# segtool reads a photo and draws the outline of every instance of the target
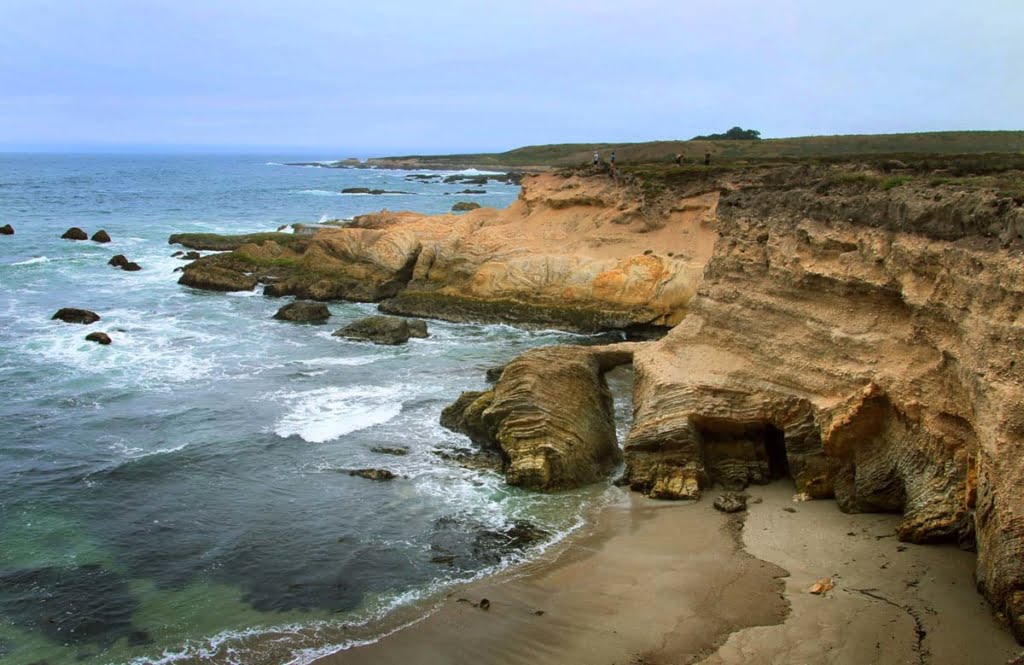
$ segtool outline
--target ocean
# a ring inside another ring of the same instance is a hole
[[[591,341],[568,333],[429,321],[431,337],[395,348],[332,338],[331,331],[375,311],[375,305],[333,302],[328,325],[293,324],[270,318],[285,301],[252,293],[214,294],[178,286],[169,234],[179,232],[244,233],[388,209],[440,214],[462,199],[502,208],[517,198],[519,186],[491,181],[483,194],[457,194],[467,185],[410,178],[413,172],[285,166],[325,158],[317,155],[0,155],[0,225],[11,223],[16,235],[0,237],[0,660],[10,665],[37,663],[298,663],[375,638],[423,615],[445,589],[529,559],[583,524],[586,514],[613,494],[607,483],[548,495],[509,488],[495,471],[464,468],[452,456],[471,447],[466,438],[439,427],[439,413],[464,390],[485,388],[484,371],[536,346]],[[630,376],[620,369],[610,375],[621,431],[629,425]],[[511,547],[503,533],[523,520],[549,533],[544,540],[524,548]],[[103,318],[89,327],[50,320],[59,307],[90,308]],[[111,234],[109,245],[59,239],[70,226]],[[349,469],[386,468],[398,476],[386,483],[348,475]],[[124,254],[144,270],[128,273],[106,265],[113,254]],[[109,347],[84,341],[91,330],[106,331],[114,341]],[[381,195],[341,194],[350,186],[401,192]]]

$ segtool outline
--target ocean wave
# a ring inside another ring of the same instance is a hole
[[[45,256],[39,256],[24,261],[16,262],[9,265],[14,266],[19,266],[39,264],[48,262],[51,260]]]
[[[359,366],[373,363],[381,359],[381,356],[357,356],[353,357],[323,357],[304,360],[300,361],[305,365],[320,366]]]
[[[343,195],[340,192],[327,190],[315,189],[306,189],[302,190],[299,190],[298,193],[313,195],[318,196],[339,196]]]
[[[312,443],[324,443],[351,433],[388,422],[400,414],[403,407],[400,396],[407,391],[404,386],[381,387],[358,385],[346,387],[331,387],[302,392],[280,392],[274,397],[289,404],[291,409],[275,424],[274,433],[283,438],[298,436],[303,440]]]

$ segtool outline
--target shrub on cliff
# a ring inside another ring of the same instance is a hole
[[[761,140],[760,131],[751,129],[745,130],[738,126],[735,126],[724,133],[694,136],[692,140]]]

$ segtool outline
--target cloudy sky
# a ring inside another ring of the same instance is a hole
[[[356,155],[507,149],[528,144],[685,138],[738,125],[760,129],[766,138],[820,134],[1024,128],[1024,0],[966,0],[824,2],[820,0],[431,0],[278,0],[0,0],[0,149],[142,146],[237,147],[305,147]]]

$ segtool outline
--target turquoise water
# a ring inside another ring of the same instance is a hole
[[[422,602],[453,582],[484,575],[534,552],[505,548],[498,533],[520,518],[531,521],[558,537],[579,524],[582,511],[602,500],[606,484],[551,496],[509,489],[495,473],[465,469],[445,458],[469,441],[438,426],[439,412],[463,390],[482,388],[484,370],[538,345],[587,341],[564,333],[430,322],[431,338],[383,348],[330,337],[333,330],[376,309],[373,305],[333,302],[327,326],[295,325],[270,318],[284,302],[254,294],[217,294],[179,287],[168,234],[189,231],[240,233],[379,210],[447,211],[466,185],[417,182],[401,171],[340,170],[280,165],[322,155],[220,156],[0,155],[0,224],[12,223],[17,234],[0,237],[0,570],[0,661],[12,664],[206,661],[250,663],[304,662],[342,646],[373,638],[422,612]],[[516,198],[519,187],[492,182],[471,200],[503,208]],[[100,313],[102,320],[87,327],[49,320],[60,307],[83,307]],[[110,245],[59,240],[69,226],[110,232]],[[400,478],[381,483],[347,475],[347,469],[388,468]],[[124,272],[105,265],[118,252],[143,265],[142,272]],[[345,186],[407,191],[407,195],[341,195]],[[114,343],[106,348],[83,339],[92,330],[108,331]],[[628,393],[628,377],[614,379],[617,396]],[[629,400],[616,400],[625,426]],[[378,450],[382,447],[406,449],[401,457]]]

